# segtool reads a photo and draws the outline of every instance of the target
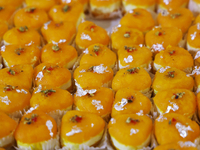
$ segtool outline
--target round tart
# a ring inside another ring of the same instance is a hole
[[[163,13],[164,12],[159,13],[157,18],[158,24],[162,26],[163,27],[175,27],[180,28],[184,35],[186,33],[191,24],[193,20],[193,16],[192,12],[188,9],[184,8],[178,8],[170,10],[169,10]]]
[[[16,27],[27,26],[28,28],[32,28],[38,30],[42,27],[42,25],[48,21],[49,19],[47,14],[44,10],[36,8],[37,7],[26,7],[22,9],[21,9],[15,13],[14,18],[14,24]]]
[[[144,9],[140,8],[137,8],[133,10],[128,13],[123,17],[122,18],[120,21],[120,23],[122,26],[126,26],[131,28],[135,28],[145,33],[149,31],[155,26],[155,22],[151,14],[151,13]]]
[[[4,68],[0,70],[0,85],[7,85],[18,86],[16,87],[21,88],[29,90],[32,88],[33,69],[32,66],[28,65],[17,65],[9,68]]]
[[[33,45],[28,46],[14,45],[8,45],[6,46],[2,46],[1,49],[1,54],[3,58],[3,63],[5,67],[10,67],[14,65],[23,65],[27,64],[32,66],[33,67],[34,67],[39,64],[40,58],[40,50],[37,46]]]
[[[195,142],[195,140],[199,138],[200,131],[199,129],[199,125],[194,121],[193,121],[187,117],[180,114],[172,113],[168,113],[158,117],[155,121],[154,128],[155,136],[158,143],[158,144],[162,145],[163,144],[168,144],[173,142],[184,141],[188,141]]]
[[[98,26],[92,22],[88,21],[84,21],[86,22],[81,23],[78,28],[78,32],[76,36],[76,45],[77,49],[79,52],[80,53],[91,45],[99,43],[100,44],[107,45],[105,46],[109,45],[109,37],[106,30],[99,26]]]
[[[84,149],[81,147],[90,146],[98,146],[98,144],[101,140],[104,132],[105,124],[104,120],[99,116],[98,115],[86,112],[79,111],[73,110],[74,111],[69,111],[63,116],[61,124],[61,143],[62,147],[65,147],[69,149],[69,150],[78,149]]]
[[[29,108],[31,95],[29,91],[25,89],[19,88],[17,86],[7,85],[0,85],[0,111],[1,111],[7,114],[12,117],[21,118],[21,117],[25,111]]]
[[[122,89],[121,89],[116,92],[115,99],[112,110],[112,117],[114,117],[123,114],[137,114],[135,113],[149,114],[151,110],[152,105],[150,100],[145,96],[141,93],[130,88],[124,88]]]
[[[194,86],[194,81],[192,77],[186,75],[186,73],[180,70],[175,68],[171,68],[167,66],[167,67],[159,69],[156,73],[154,79],[152,86],[152,87],[154,90],[155,95],[157,92],[169,89],[174,89],[178,88],[183,89],[187,89],[192,91]]]
[[[188,90],[184,89],[169,89],[167,90],[161,91],[157,93],[155,97],[153,98],[155,106],[156,106],[157,110],[157,112],[161,115],[165,114],[163,113],[168,113],[172,112],[176,113],[181,114],[191,119],[196,112],[197,103],[196,105],[196,97],[194,93]]]
[[[70,4],[66,4],[58,5],[53,6],[49,12],[49,15],[52,20],[57,23],[64,22],[70,22],[76,26],[77,28],[80,23],[81,23],[82,19],[84,19],[83,7],[84,6],[79,3],[74,3]]]
[[[146,69],[150,69],[152,61],[152,54],[151,50],[147,48],[142,46],[132,45],[127,45],[123,47],[121,47],[118,51],[118,59],[119,69],[126,68],[138,67],[142,67]]]
[[[154,68],[152,68],[156,71],[161,68],[164,67],[168,66],[176,68],[181,70],[187,73],[191,73],[192,72],[192,68],[194,65],[193,58],[189,52],[183,48],[179,47],[172,46],[168,46],[164,51],[162,51],[155,56],[154,64]]]
[[[69,22],[66,22],[56,23],[52,21],[48,21],[50,22],[45,23],[43,27],[41,28],[41,32],[45,40],[49,43],[63,43],[72,44],[74,38],[76,33],[76,28],[74,24]]]
[[[116,149],[121,149],[125,150],[132,149],[141,149],[145,147],[149,146],[150,142],[153,125],[152,124],[152,120],[148,117],[145,115],[140,116],[135,114],[122,114],[124,115],[119,115],[111,119],[108,126],[108,130],[112,144]]]
[[[83,111],[87,112],[94,113],[104,118],[105,119],[109,118],[109,117],[111,113],[112,106],[114,99],[114,94],[112,90],[108,88],[102,87],[101,87],[94,89],[90,89],[82,90],[78,89],[74,97],[74,101],[75,107],[76,110]]]
[[[47,63],[41,63],[41,64],[37,66],[34,70],[34,83],[36,87],[40,85],[45,86],[50,86],[60,88],[66,90],[70,90],[72,86],[71,79],[71,74],[69,70],[58,65]]]
[[[114,29],[112,35],[111,33],[112,46],[112,50],[114,50],[116,52],[121,48],[125,46],[126,45],[135,45],[144,44],[144,34],[140,31],[137,29],[131,28],[124,26],[119,26]]]
[[[110,87],[111,82],[113,77],[113,70],[109,67],[106,66],[102,64],[96,66],[88,65],[82,65],[75,69],[74,73],[74,77],[76,84],[77,88],[87,89],[88,88],[104,87]]]
[[[20,149],[28,149],[32,150],[37,149],[45,149],[52,150],[56,147],[58,146],[57,127],[56,121],[54,119],[43,112],[39,111],[33,111],[33,112],[26,114],[23,116],[15,132],[15,138],[17,143],[17,147]]]
[[[42,48],[41,53],[41,59],[42,63],[48,63],[57,64],[65,68],[70,69],[71,69],[76,61],[78,56],[77,52],[75,48],[69,45],[66,44],[68,43],[59,43],[57,44],[49,43]]]
[[[71,110],[72,108],[73,102],[73,98],[71,94],[67,91],[62,89],[50,87],[51,86],[40,86],[36,88],[35,89],[30,100],[30,106],[46,113],[53,117],[55,119],[60,117],[66,113],[66,111]]]
[[[4,113],[2,112],[0,112],[0,147],[4,147],[5,148],[9,146],[12,146],[14,144],[15,138],[14,140],[14,135],[13,135],[15,130],[17,126],[17,122],[16,121],[12,119]],[[3,150],[3,148],[1,149]]]
[[[131,88],[137,91],[139,91],[143,93],[147,93],[150,89],[151,85],[151,78],[147,71],[143,68],[136,67],[132,68],[126,68],[119,70],[113,79],[112,84],[112,88],[114,91],[118,91],[119,89],[126,88]]]
[[[96,44],[89,46],[84,52],[84,53],[82,57],[81,56],[80,65],[88,64],[87,65],[93,66],[101,64],[104,64],[106,66],[110,66],[108,67],[114,68],[114,67],[116,63],[117,57],[116,59],[116,54],[108,48],[108,47],[101,44]]]
[[[3,37],[4,43],[6,45],[12,45],[16,44],[21,45],[29,45],[27,46],[34,44],[38,46],[42,45],[41,44],[41,37],[39,33],[35,30],[30,28],[30,29],[26,26],[23,26],[19,27],[15,27],[9,30],[5,33]]]

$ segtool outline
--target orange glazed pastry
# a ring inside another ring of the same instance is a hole
[[[104,119],[108,119],[110,117],[112,106],[114,99],[114,94],[112,90],[108,88],[102,87],[101,87],[94,89],[90,89],[82,90],[78,89],[76,93],[74,98],[74,102],[76,110],[83,111],[87,112],[94,113],[104,118]]]
[[[11,146],[13,145],[15,140],[13,135],[15,130],[17,126],[17,122],[16,121],[12,119],[4,113],[2,112],[0,112],[0,147],[4,147],[6,148],[7,146]]]
[[[20,27],[15,27],[9,30],[5,33],[3,37],[4,43],[6,45],[12,45],[16,44],[23,45],[30,45],[34,44],[38,46],[42,45],[41,44],[41,37],[39,33],[35,30],[34,29],[30,29],[26,26],[22,26]]]
[[[26,7],[22,9],[21,9],[18,11],[17,12],[14,16],[14,25],[17,27],[23,26],[27,26],[28,28],[32,28],[38,30],[42,27],[42,25],[48,21],[49,19],[47,14],[44,10],[33,7]]]
[[[49,43],[42,48],[41,53],[41,59],[42,63],[48,63],[57,64],[65,68],[70,69],[71,69],[76,61],[78,56],[77,52],[75,48],[69,45],[66,44],[68,43],[59,43],[57,44]],[[50,58],[52,59],[49,59]]]
[[[0,20],[10,22],[8,23],[12,23],[11,19],[14,12],[15,12],[16,8],[12,5],[5,5],[7,6],[3,5],[0,4],[0,18],[2,18]],[[0,3],[1,3],[2,0],[0,0]]]
[[[15,138],[17,142],[17,147],[20,149],[28,149],[32,150],[39,149],[43,149],[54,150],[59,145],[57,133],[57,125],[55,120],[54,119],[43,112],[39,111],[34,111],[31,113],[25,114],[22,118],[15,132]]]
[[[186,33],[191,24],[193,20],[193,16],[192,12],[188,9],[184,8],[177,8],[175,9],[169,10],[165,13],[159,13],[157,18],[158,24],[162,26],[163,27],[175,27],[180,28],[184,35]]]
[[[169,113],[162,115],[157,118],[154,123],[154,128],[156,140],[157,140],[158,144],[168,144],[173,142],[184,141],[188,141],[195,142],[199,137],[200,132],[199,127],[199,125],[194,121],[193,121],[187,117],[180,114],[172,113]]]
[[[103,119],[99,116],[98,115],[86,112],[79,111],[73,110],[74,111],[69,111],[63,116],[61,124],[61,146],[66,148],[67,149],[72,150],[77,149],[75,150],[83,149],[84,146],[88,147],[84,149],[90,149],[88,148],[91,146],[98,146],[98,144],[101,140],[104,133],[105,123]]]
[[[0,85],[0,111],[1,111],[7,114],[12,117],[21,118],[23,113],[29,108],[31,95],[29,91],[25,89],[19,88],[17,86],[7,85]]]
[[[120,26],[114,29],[112,35],[111,33],[112,46],[112,50],[116,51],[117,52],[120,48],[125,46],[126,45],[135,45],[144,44],[144,36],[142,32],[137,29],[131,28],[124,26]]]
[[[74,77],[76,84],[77,88],[87,89],[88,88],[104,87],[110,87],[112,79],[113,79],[113,70],[109,67],[106,66],[102,64],[101,64],[97,66],[86,65],[82,65],[75,69],[73,77]]]
[[[23,65],[27,64],[32,66],[33,67],[34,67],[39,64],[40,58],[40,50],[37,46],[33,45],[28,46],[12,45],[8,45],[6,46],[2,46],[1,49],[1,54],[3,58],[3,63],[5,67],[10,67],[14,65]]]
[[[116,149],[121,150],[141,149],[145,147],[149,146],[150,142],[153,125],[152,124],[152,120],[148,117],[145,115],[140,116],[135,114],[122,114],[124,115],[119,115],[111,119],[108,126],[108,130],[112,144]]]
[[[3,35],[7,32],[8,28],[8,25],[6,21],[0,20],[0,41],[2,41],[3,37]]]
[[[117,57],[116,59],[116,54],[108,48],[108,47],[101,44],[96,44],[89,46],[84,52],[83,56],[82,56],[80,61],[80,65],[84,65],[85,64],[93,66],[101,64],[104,64],[106,66],[110,66],[108,67],[114,68],[114,67],[116,63]]]
[[[99,26],[98,26],[92,22],[88,21],[85,21],[79,25],[78,32],[76,36],[76,45],[77,49],[79,52],[80,53],[84,50],[91,45],[99,43],[100,44],[107,45],[105,46],[109,45],[109,37],[106,30]]]
[[[53,6],[49,12],[49,15],[52,20],[57,23],[64,22],[70,22],[76,26],[77,28],[78,26],[84,18],[85,17],[83,11],[83,5],[82,5],[79,3],[74,3],[70,5],[68,4],[57,5]]]
[[[97,18],[101,18],[105,19],[112,18],[119,16],[118,12],[119,12],[121,4],[121,1],[119,0],[90,0],[90,10],[92,15]]]
[[[4,68],[0,70],[0,85],[7,85],[18,86],[16,87],[21,88],[25,89],[30,90],[32,86],[33,70],[32,66],[28,65],[18,65],[8,68]]]
[[[42,34],[44,38],[47,41],[45,42],[52,43],[63,43],[72,44],[74,38],[76,33],[76,28],[74,24],[69,22],[58,23],[52,22],[54,21],[50,21],[46,23],[45,23],[43,27],[41,29]]]
[[[68,90],[70,89],[72,85],[71,80],[71,74],[69,70],[58,65],[47,63],[41,63],[41,64],[37,66],[34,70],[34,83],[36,87],[40,85],[49,86],[60,88],[65,90],[68,89]]]
[[[45,10],[45,11],[49,11],[56,3],[57,0],[25,0],[27,6],[30,7],[34,7]]]
[[[119,89],[126,88],[131,88],[137,91],[139,91],[143,93],[145,93],[149,92],[151,85],[151,78],[147,71],[143,68],[136,67],[132,68],[126,68],[119,70],[113,79],[112,84],[112,88],[114,91],[118,91]]]
[[[140,113],[144,114],[149,114],[152,106],[151,101],[145,96],[141,93],[131,88],[122,88],[116,92],[115,99],[112,110],[112,117],[114,117],[123,114],[134,114],[142,112]]]
[[[38,86],[33,92],[32,96],[30,100],[30,106],[34,108],[36,108],[36,110],[39,110],[49,114],[51,116],[56,119],[57,118],[65,114],[66,112],[67,111],[72,109],[73,99],[72,95],[67,91],[62,89],[56,88],[52,88],[48,86]]]
[[[152,86],[152,87],[154,90],[155,95],[157,92],[169,89],[174,89],[178,88],[183,89],[187,89],[192,91],[194,86],[194,81],[192,77],[186,75],[186,73],[180,70],[175,68],[170,68],[168,65],[167,67],[159,69],[156,73],[154,79]]]
[[[155,54],[167,48],[169,45],[174,46],[181,46],[180,42],[182,41],[182,32],[176,27],[159,27],[159,26],[154,28],[146,34],[145,39],[146,45],[148,48],[152,48],[152,49]]]
[[[87,11],[89,7],[89,0],[72,0],[68,1],[64,0],[58,0],[62,3],[60,4],[68,4],[75,3],[79,3],[83,5],[84,11]]]
[[[165,49],[167,50],[162,51],[155,56],[154,65],[154,70],[156,71],[161,68],[164,67],[168,66],[176,68],[181,70],[187,73],[191,73],[192,72],[192,68],[194,64],[193,59],[193,58],[189,52],[183,48],[179,47],[171,46],[169,46]]]
[[[151,50],[147,48],[142,46],[132,45],[131,45],[126,46],[122,47],[118,50],[118,59],[119,69],[126,68],[138,67],[142,67],[146,69],[150,69],[152,61],[152,54]]]
[[[167,90],[161,91],[157,93],[155,97],[153,98],[155,106],[156,106],[157,110],[157,112],[161,115],[165,113],[173,112],[176,113],[181,114],[191,119],[196,112],[196,97],[194,93],[188,90],[184,89],[169,89]]]
[[[140,8],[137,8],[133,10],[128,13],[123,17],[122,18],[120,21],[120,23],[122,26],[126,26],[131,28],[135,28],[145,33],[149,31],[155,26],[155,22],[151,14],[151,13],[144,9]]]
[[[200,38],[200,23],[199,23],[195,25],[190,27],[187,34],[187,48],[190,53],[194,55],[199,49],[200,51],[200,46],[199,42]]]
[[[14,6],[16,8],[21,7],[24,0],[0,0],[0,6]]]

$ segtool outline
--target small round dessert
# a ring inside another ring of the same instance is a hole
[[[77,89],[77,91],[74,97],[74,99],[75,109],[81,111],[87,112],[94,113],[100,116],[106,120],[108,120],[110,117],[112,106],[114,99],[114,94],[112,90],[108,88],[102,87],[98,87],[100,88],[93,89],[89,89],[83,90]]]
[[[188,31],[187,36],[187,49],[192,55],[196,55],[195,54],[199,49],[200,51],[200,46],[199,42],[200,38],[200,23],[197,24],[192,26],[191,26]]]
[[[122,26],[126,26],[131,28],[135,28],[145,33],[149,31],[155,26],[155,22],[151,14],[151,13],[144,9],[140,8],[137,8],[133,10],[128,13],[123,17],[122,18],[120,21],[120,23]]]
[[[152,87],[154,90],[155,95],[157,92],[169,89],[187,89],[193,91],[194,83],[194,81],[192,77],[189,76],[188,77],[186,73],[176,68],[171,68],[168,66],[164,68],[161,68],[156,72],[152,86]]]
[[[36,8],[37,7],[26,7],[24,8],[19,10],[15,13],[14,18],[14,24],[16,27],[27,26],[29,28],[35,29],[38,30],[42,27],[44,23],[46,23],[49,19],[47,14],[44,10]]]
[[[14,135],[17,143],[17,147],[20,149],[30,149],[28,150],[43,149],[54,150],[59,144],[57,132],[57,125],[55,120],[51,117],[43,112],[39,111],[33,111],[33,112],[26,114],[23,116],[18,126],[17,127]]]
[[[50,86],[63,89],[66,90],[70,90],[72,88],[71,75],[70,71],[66,68],[62,67],[58,65],[47,63],[41,63],[41,64],[37,66],[34,70],[34,84],[36,87],[40,85],[45,86]]]
[[[170,10],[169,10],[163,13],[162,12],[158,14],[157,20],[159,25],[161,25],[163,27],[176,27],[180,29],[181,29],[182,33],[185,34],[188,30],[190,26],[191,25],[193,20],[193,16],[192,12],[188,9],[184,8],[178,8]]]
[[[41,53],[41,62],[44,63],[48,63],[57,64],[65,68],[70,69],[72,68],[74,64],[77,60],[78,55],[76,49],[72,46],[66,44],[68,43],[59,43],[57,44],[49,43],[42,48]],[[49,59],[50,58],[52,59]]]
[[[10,67],[14,65],[23,65],[27,64],[32,66],[33,67],[34,67],[39,64],[40,58],[40,50],[37,46],[33,45],[28,46],[12,45],[8,45],[6,46],[2,46],[1,49],[1,54],[3,58],[3,63],[5,67]]]
[[[0,15],[1,20],[4,21],[9,22],[11,24],[12,23],[11,19],[13,14],[16,10],[16,9],[12,4],[10,5],[5,5],[7,6],[3,5],[0,4]],[[0,3],[1,3],[2,0],[0,0]]]
[[[189,141],[184,141],[186,142],[180,141],[178,142],[174,142],[169,144],[165,144],[155,147],[154,150],[197,150],[196,145],[193,143]]]
[[[173,142],[184,141],[188,141],[195,142],[195,140],[199,138],[200,131],[199,126],[196,122],[183,115],[174,113],[167,113],[163,115],[161,115],[155,120],[154,125],[154,131],[156,139],[159,145],[172,143]]]
[[[35,7],[39,9],[42,9],[48,12],[55,4],[56,6],[57,1],[56,3],[57,0],[25,0],[27,6],[30,7]]]
[[[145,39],[145,43],[146,41],[147,48],[151,48],[154,53],[155,54],[156,54],[161,51],[167,48],[169,45],[174,46],[181,46],[181,44],[180,44],[182,40],[182,34],[181,30],[180,30],[176,27],[161,27],[159,26],[154,28],[146,34]]]
[[[114,91],[118,91],[119,89],[126,88],[131,88],[137,91],[139,91],[143,93],[148,93],[150,89],[151,85],[151,78],[147,71],[143,68],[137,67],[133,67],[135,68],[126,68],[119,70],[113,79],[112,84],[112,88]]]
[[[6,21],[0,20],[0,43],[3,39],[3,35],[8,31],[8,23]],[[0,44],[2,44],[1,42]]]
[[[153,127],[152,120],[148,117],[145,115],[139,116],[141,115],[131,114],[122,114],[124,115],[119,115],[111,119],[108,126],[108,130],[112,144],[116,149],[120,150],[141,149],[145,147],[149,146],[151,138],[152,129]]]
[[[0,126],[0,147],[2,147],[6,148],[6,147],[11,146],[14,144],[15,138],[14,140],[14,135],[13,135],[15,130],[17,126],[17,122],[16,121],[12,119],[4,113],[2,112],[0,112],[0,123],[1,121]]]
[[[18,8],[22,6],[24,0],[0,0],[0,6],[12,6],[16,8]]]
[[[142,67],[146,69],[150,69],[151,68],[152,58],[152,54],[151,50],[145,47],[141,46],[133,45],[129,45],[131,46],[127,46],[121,47],[118,51],[118,59],[119,69],[128,68],[138,67]]]
[[[52,22],[54,21],[50,21],[46,23],[45,23],[43,27],[41,28],[41,32],[43,36],[46,41],[46,42],[51,43],[63,43],[72,44],[76,33],[76,28],[74,24],[69,22],[58,23]]]
[[[108,48],[108,47],[101,44],[96,44],[89,46],[84,52],[84,53],[82,57],[81,56],[80,65],[88,64],[87,65],[93,66],[101,64],[105,64],[103,65],[108,66],[111,68],[114,68],[117,60],[117,57],[115,53]]]
[[[107,19],[114,18],[119,16],[119,12],[121,4],[121,1],[119,0],[90,0],[90,11],[93,17],[96,18]]]
[[[131,88],[122,88],[116,92],[115,99],[112,110],[112,117],[114,117],[123,114],[134,114],[139,113],[141,112],[143,114],[150,114],[151,108],[152,108],[152,104],[150,100],[145,96],[141,93]]]
[[[172,46],[168,46],[165,50],[160,52],[155,56],[153,68],[155,72],[156,71],[161,68],[164,67],[168,66],[176,68],[181,70],[187,73],[191,73],[192,72],[192,68],[194,65],[193,58],[189,52],[183,48],[179,47]]]
[[[9,30],[5,33],[3,37],[4,43],[6,45],[12,45],[16,44],[23,45],[30,45],[34,44],[38,46],[42,45],[41,44],[41,37],[39,33],[35,30],[34,29],[30,29],[26,26],[22,26],[24,27],[15,27]]]
[[[187,8],[189,0],[158,0],[158,7],[157,12],[161,12],[163,10],[167,10],[181,8],[179,7],[183,8]]]
[[[86,65],[82,65],[75,69],[74,74],[74,76],[73,74],[76,84],[77,88],[87,89],[88,88],[106,87],[110,87],[113,77],[113,70],[109,67],[106,66],[102,64],[101,64],[97,66]]]
[[[133,0],[135,1],[131,0],[122,0],[123,7],[124,13],[126,13],[134,9],[138,8],[142,8],[147,10],[151,12],[154,12],[156,7],[156,1],[158,0],[142,0],[144,1],[138,0]]]
[[[161,91],[157,93],[155,97],[153,98],[155,106],[156,106],[157,110],[157,112],[161,115],[165,114],[163,113],[168,113],[172,112],[176,113],[181,114],[191,119],[196,112],[197,103],[196,105],[196,97],[194,93],[188,90],[184,89],[169,89],[167,90]]]
[[[82,5],[79,3],[71,3],[73,4],[68,4],[56,5],[51,8],[49,12],[49,15],[52,20],[57,23],[64,22],[72,22],[70,23],[74,24],[77,28],[78,26],[84,18],[83,5]]]
[[[35,89],[30,100],[30,106],[46,113],[55,119],[58,119],[64,115],[67,111],[72,110],[73,101],[73,97],[72,96],[68,91],[61,89],[57,88],[53,88],[49,86],[40,86],[36,88]]]
[[[140,31],[137,29],[131,28],[124,26],[120,26],[116,28],[115,28],[112,33],[111,36],[112,46],[112,50],[116,52],[122,47],[124,47],[126,45],[135,45],[144,44],[144,34]]]
[[[0,70],[0,85],[8,85],[17,86],[19,88],[30,90],[32,87],[33,69],[32,66],[28,65],[14,65],[16,66],[12,66],[9,68],[4,68]]]
[[[72,0],[68,1],[64,0],[59,0],[61,4],[69,4],[70,5],[72,3],[78,3],[82,4],[85,12],[88,12],[89,6],[89,0]]]
[[[73,110],[74,111],[69,111],[63,116],[61,124],[61,146],[66,148],[70,150],[79,149],[84,149],[83,147],[87,146],[86,150],[87,148],[88,150],[90,146],[98,146],[98,144],[101,140],[103,136],[105,127],[105,121],[99,116],[98,115],[86,112],[79,111]]]
[[[0,85],[0,111],[1,111],[9,115],[10,117],[21,118],[25,111],[28,110],[30,103],[31,94],[30,93],[28,90],[19,88],[17,86],[7,85]]]
[[[190,0],[189,3],[188,8],[193,12],[194,16],[195,16],[199,15],[200,11],[200,0]]]
[[[78,32],[76,36],[75,43],[76,41],[76,47],[79,53],[79,54],[83,52],[82,51],[89,47],[90,45],[97,44],[97,43],[102,44],[108,46],[109,44],[109,37],[106,30],[99,26],[98,27],[95,23],[88,21],[84,21],[86,22],[81,23],[78,28]]]

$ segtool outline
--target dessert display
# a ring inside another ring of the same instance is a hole
[[[65,68],[70,69],[72,68],[74,64],[77,60],[78,56],[76,49],[72,46],[71,46],[66,43],[60,43],[52,44],[54,43],[49,43],[44,46],[41,51],[41,62],[44,63],[48,63],[57,64]],[[52,59],[49,59],[50,58]]]
[[[99,142],[100,142],[105,131],[105,121],[99,116],[98,115],[86,112],[79,111],[73,110],[74,111],[69,111],[63,116],[61,124],[61,143],[62,147],[68,148],[70,150],[77,149],[85,149],[83,148],[81,147],[88,146],[86,149],[87,149],[91,146],[97,146]]]
[[[151,50],[143,46],[134,45],[130,44],[132,45],[126,45],[118,50],[118,61],[119,69],[127,68],[142,67],[148,69],[151,67],[152,59],[152,54]]]
[[[6,45],[1,47],[1,54],[3,58],[3,63],[5,67],[10,67],[14,65],[26,65],[24,64],[31,65],[33,67],[34,67],[38,65],[40,61],[40,49],[35,45],[26,46],[18,45]]]
[[[112,51],[106,46],[101,44],[96,44],[89,46],[84,52],[83,56],[82,56],[80,61],[80,65],[85,65],[85,64],[87,65],[94,66],[102,64],[111,68],[115,68],[114,67],[116,63],[117,57],[116,59],[116,54]]]

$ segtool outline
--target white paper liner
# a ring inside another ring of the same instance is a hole
[[[12,134],[11,132],[8,136],[1,138],[0,139],[0,147],[4,147],[8,148],[12,146],[14,143],[15,142],[14,135],[13,136],[15,129],[13,132],[12,130]]]
[[[200,4],[199,4],[192,0],[190,0],[189,3],[188,7],[190,10],[191,12],[192,10],[193,15],[196,16],[200,13]]]
[[[20,119],[23,115],[29,108],[29,106],[27,106],[27,107],[22,110],[21,110],[11,113],[8,114],[9,117],[14,118]]]

